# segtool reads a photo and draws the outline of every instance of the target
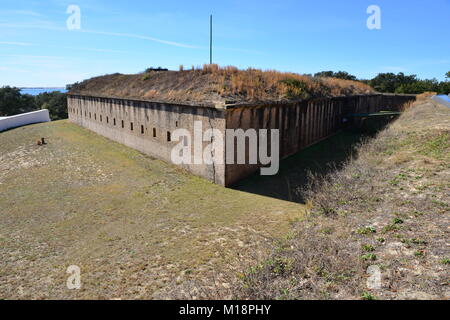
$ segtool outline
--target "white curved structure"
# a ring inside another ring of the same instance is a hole
[[[443,95],[437,95],[432,98],[432,99],[439,103],[444,105],[448,107],[450,107],[450,94],[449,96]]]
[[[46,109],[36,111],[7,117],[0,117],[0,132],[9,129],[37,123],[47,122],[51,121],[49,115],[49,111]]]

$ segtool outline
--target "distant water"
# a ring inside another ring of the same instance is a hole
[[[38,95],[42,93],[49,92],[59,91],[63,93],[65,93],[68,91],[64,88],[62,87],[60,88],[57,87],[53,88],[23,88],[19,91],[23,94]]]

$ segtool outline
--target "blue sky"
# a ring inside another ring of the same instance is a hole
[[[444,74],[450,70],[450,0],[341,0],[281,0],[277,1],[229,0],[216,1],[174,0],[46,0],[1,0],[0,11],[0,85],[29,86],[61,86],[95,76],[114,72],[129,73],[140,72],[150,66],[159,66],[176,69],[182,64],[188,67],[209,62],[209,14],[214,14],[215,43],[214,62],[223,65],[233,65],[243,68],[252,67],[302,73],[313,73],[324,70],[344,70],[363,78],[370,78],[381,72],[403,72],[421,77],[444,79]],[[71,3],[81,8],[81,30],[68,30],[65,23],[70,15],[65,12]],[[369,5],[378,5],[381,9],[381,30],[369,30],[366,25],[368,15],[366,11]]]

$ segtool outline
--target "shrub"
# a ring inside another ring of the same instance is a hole
[[[58,91],[54,92],[42,93],[35,97],[36,105],[38,109],[48,109],[50,114],[50,118],[53,120],[60,120],[68,118],[67,107],[67,95]]]

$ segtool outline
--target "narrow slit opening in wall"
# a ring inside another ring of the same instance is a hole
[[[94,119],[97,120],[96,113],[94,115]]]
[[[116,119],[114,117],[113,121],[113,125],[116,126]]]
[[[100,122],[102,122],[102,115],[100,115]]]
[[[141,125],[141,134],[144,134],[144,127],[145,126]]]
[[[167,132],[167,141],[170,142],[171,140],[171,133],[169,132]]]
[[[153,128],[153,136],[155,139],[157,135],[156,132],[156,128]]]
[[[124,128],[124,121],[122,119],[121,123],[121,127]]]
[[[179,124],[177,120],[175,124],[176,126],[177,127],[178,127],[178,123]]]
[[[134,129],[133,122],[131,122],[130,125],[130,130],[133,131]]]
[[[108,125],[109,123],[109,117],[106,117],[106,121]]]

